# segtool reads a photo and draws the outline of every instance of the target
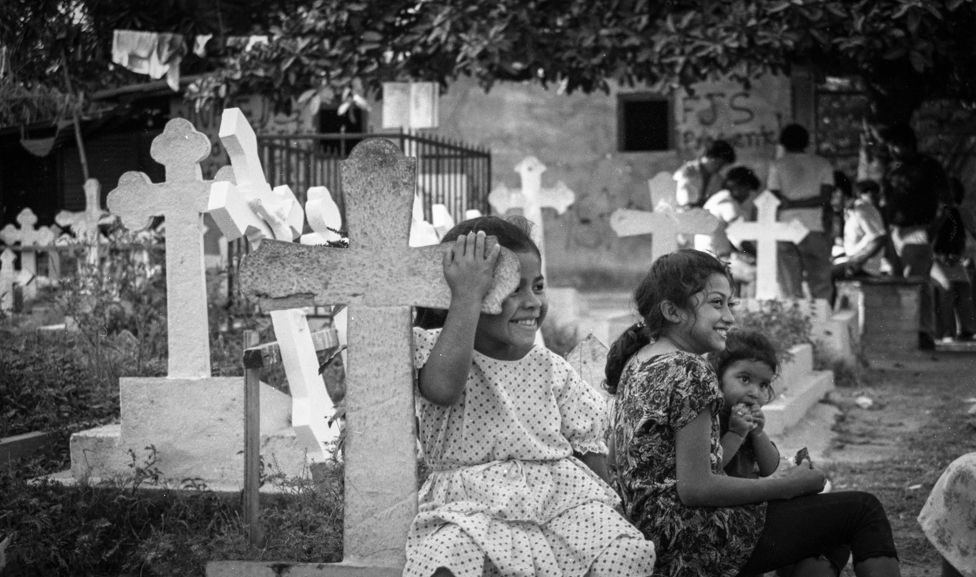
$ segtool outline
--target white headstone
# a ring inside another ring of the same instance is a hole
[[[207,210],[211,181],[203,180],[200,162],[211,153],[211,145],[207,136],[195,130],[192,124],[185,119],[175,118],[167,123],[163,132],[152,141],[150,155],[165,167],[166,182],[154,183],[144,173],[129,171],[120,177],[118,186],[107,195],[107,206],[112,213],[121,217],[123,225],[132,230],[145,229],[153,216],[164,216],[166,241],[166,275],[167,297],[168,377],[202,378],[211,376],[208,316],[203,243],[203,213]]]
[[[249,243],[256,244],[266,238],[290,242],[301,232],[305,214],[287,186],[271,187],[267,182],[261,165],[255,134],[240,109],[224,109],[219,136],[229,152],[236,183],[218,182],[212,185],[209,206],[215,222],[228,238],[238,238],[245,233]],[[318,372],[319,365],[305,311],[295,310],[275,310],[270,313],[292,399],[292,425],[301,443],[308,449],[310,458],[320,461],[328,456],[327,444],[337,438],[337,432],[329,428],[333,408],[322,377]],[[312,192],[317,203],[316,226],[324,230],[325,220],[338,213],[330,215],[324,199],[332,200],[327,191],[320,188]]]
[[[661,172],[648,182],[652,212],[629,209],[617,209],[610,216],[610,226],[620,237],[649,234],[653,235],[651,262],[679,248],[679,239],[686,235],[701,234],[712,234],[720,224],[718,219],[703,209],[677,210],[675,196],[676,185],[670,173]]]
[[[16,254],[10,248],[5,248],[0,255],[0,310],[7,312],[12,311],[14,304],[14,285],[24,286],[32,280],[33,276],[27,271],[14,269],[14,263],[16,259]]]
[[[530,156],[524,159],[515,166],[515,171],[521,176],[521,189],[511,190],[502,183],[489,194],[488,201],[497,213],[503,215],[513,209],[521,210],[522,215],[533,224],[532,236],[542,255],[542,274],[546,276],[545,259],[544,234],[542,212],[543,207],[554,208],[558,214],[564,213],[575,200],[575,193],[560,180],[553,188],[541,188],[541,175],[548,168],[535,157]]]
[[[99,229],[100,225],[111,224],[117,218],[101,208],[101,185],[97,179],[89,178],[83,185],[86,202],[84,211],[76,212],[61,210],[55,217],[55,222],[62,227],[69,227],[77,240],[87,247],[87,261],[89,265],[96,266],[99,262],[99,253],[102,240]]]
[[[333,199],[328,188],[324,186],[313,186],[308,189],[306,197],[305,213],[309,226],[314,232],[302,235],[301,244],[324,244],[338,241],[342,238],[338,231],[342,229],[342,217],[338,206]]]
[[[799,243],[809,232],[800,222],[794,219],[787,223],[779,222],[775,219],[780,200],[769,191],[765,191],[754,200],[757,211],[757,220],[753,222],[745,222],[740,219],[730,223],[726,230],[726,235],[734,244],[739,245],[745,240],[755,241],[757,246],[756,267],[756,291],[755,298],[763,300],[779,298],[779,290],[777,278],[777,241]]]
[[[0,232],[0,240],[9,245],[20,244],[20,268],[33,279],[37,276],[37,267],[36,254],[39,249],[47,248],[53,245],[55,239],[55,235],[48,226],[35,227],[38,219],[34,212],[29,208],[24,208],[16,218],[19,227],[8,223]],[[36,297],[36,282],[27,282],[24,286],[23,296],[26,300]]]

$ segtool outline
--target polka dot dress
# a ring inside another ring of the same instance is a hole
[[[419,494],[419,510],[408,536],[405,576],[427,577],[442,566],[458,577],[489,575],[522,576],[651,575],[655,558],[653,545],[617,512],[618,495],[584,464],[572,457],[572,453],[606,453],[602,428],[606,406],[602,397],[583,382],[567,362],[544,347],[536,346],[522,360],[502,361],[476,352],[462,398],[452,406],[442,407],[417,396],[420,439],[431,473]],[[417,368],[424,366],[440,332],[414,328],[414,360]]]

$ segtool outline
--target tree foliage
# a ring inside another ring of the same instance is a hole
[[[215,90],[258,91],[279,98],[339,98],[358,82],[366,92],[377,90],[383,81],[412,79],[437,81],[445,86],[461,74],[473,77],[487,89],[501,80],[528,80],[584,93],[608,88],[610,81],[626,85],[647,83],[665,90],[686,85],[713,74],[736,74],[743,77],[762,72],[785,72],[800,64],[824,74],[860,76],[867,87],[878,119],[906,119],[925,97],[943,96],[976,102],[976,35],[976,0],[494,0],[490,2],[463,0],[224,0],[197,3],[186,0],[4,0],[0,9],[0,42],[12,47],[19,65],[14,74],[21,83],[56,83],[62,47],[72,56],[68,68],[79,85],[90,88],[127,80],[123,71],[107,72],[112,28],[217,34],[217,47],[229,34],[268,33],[271,42],[248,51],[218,50],[208,61],[196,64],[199,70],[213,72],[210,81],[190,88],[194,96],[206,97]],[[27,53],[43,55],[28,63]]]

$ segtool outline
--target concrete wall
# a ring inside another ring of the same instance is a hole
[[[737,83],[704,83],[694,95],[680,94],[672,98],[674,114],[672,141],[678,147],[665,152],[617,152],[617,94],[648,90],[641,87],[594,94],[559,94],[553,86],[548,90],[534,84],[500,83],[486,93],[471,80],[461,79],[440,96],[438,134],[492,149],[493,185],[521,186],[513,167],[526,156],[536,156],[548,167],[542,178],[543,189],[562,181],[576,193],[576,203],[560,216],[551,209],[544,209],[548,275],[551,285],[604,290],[630,290],[648,269],[651,244],[650,237],[617,238],[609,226],[609,215],[619,207],[650,209],[647,181],[661,171],[673,172],[685,160],[696,157],[703,138],[726,138],[736,144],[741,163],[750,165],[763,177],[775,151],[775,140],[782,122],[789,121],[790,99],[789,81],[784,79],[762,80],[747,90]],[[380,106],[375,106],[370,121],[375,128],[382,125]]]

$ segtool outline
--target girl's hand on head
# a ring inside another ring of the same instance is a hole
[[[444,256],[444,274],[452,293],[452,298],[461,297],[469,297],[481,302],[489,291],[493,278],[494,268],[500,253],[500,246],[494,237],[487,237],[483,231],[478,231],[459,236]]]

